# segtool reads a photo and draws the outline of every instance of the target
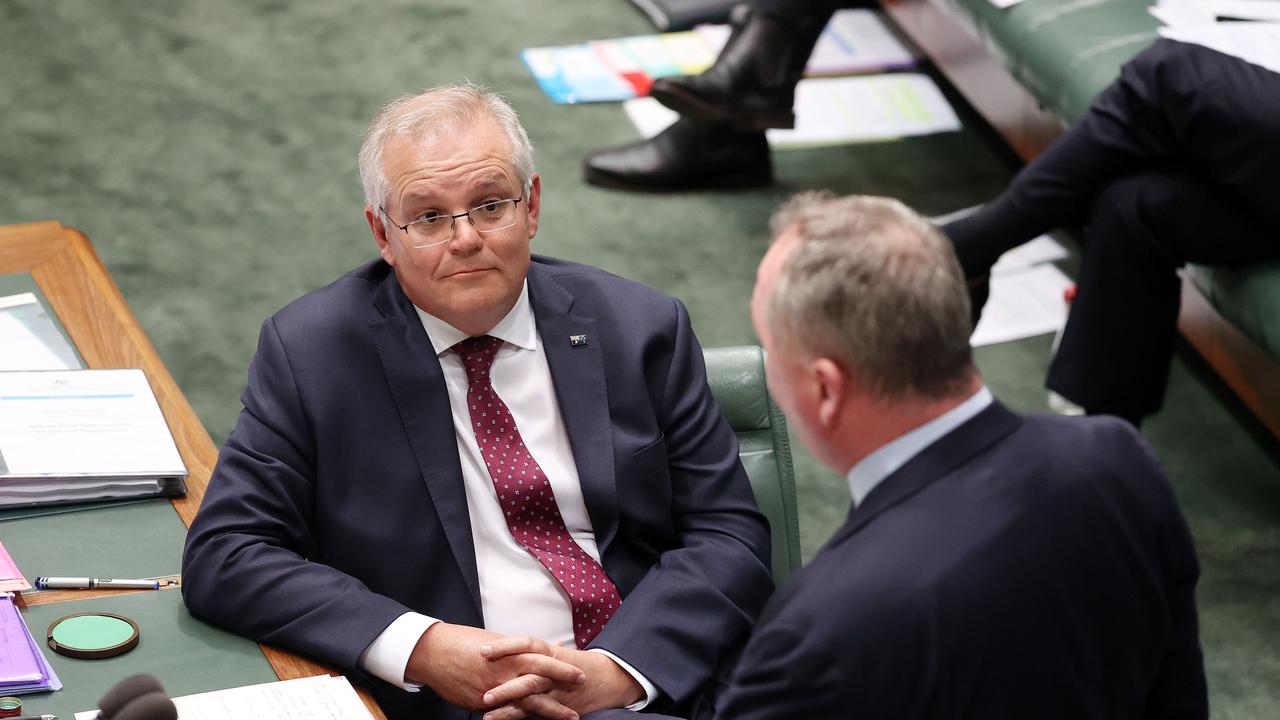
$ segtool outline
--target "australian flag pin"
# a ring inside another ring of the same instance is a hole
[[[569,336],[569,342],[572,347],[586,346],[588,343],[588,336],[584,334],[574,335]]]

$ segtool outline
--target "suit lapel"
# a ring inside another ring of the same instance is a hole
[[[425,481],[434,507],[478,613],[482,614],[477,568],[467,502],[446,385],[436,354],[410,302],[401,289],[394,273],[390,273],[374,293],[374,304],[383,317],[370,323],[370,330],[395,403],[420,472]]]
[[[602,557],[617,531],[618,515],[612,436],[601,339],[594,319],[580,314],[571,314],[574,297],[561,287],[535,262],[531,266],[528,277],[531,302],[579,476],[585,502]],[[571,344],[570,336],[586,336],[585,344]]]
[[[846,522],[830,541],[829,545],[842,541],[860,530],[881,514],[904,501],[945,476],[1018,428],[1023,419],[997,401],[993,402],[975,416],[926,448],[876,486],[850,514]]]

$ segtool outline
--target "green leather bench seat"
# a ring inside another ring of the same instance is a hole
[[[1093,97],[1117,77],[1121,65],[1156,40],[1159,22],[1146,11],[1153,0],[1028,0],[1003,11],[988,0],[931,0],[954,14],[1038,101],[1069,124],[1077,121],[1087,110]],[[1192,267],[1193,281],[1218,312],[1261,348],[1280,360],[1280,263],[1269,263],[1236,270]]]
[[[1190,275],[1196,286],[1218,311],[1246,336],[1275,357],[1280,358],[1280,262],[1270,262],[1239,269],[1214,268],[1202,266],[1192,266]]]
[[[709,385],[721,407],[722,413],[739,438],[741,460],[750,479],[758,504],[770,522],[772,535],[772,564],[775,583],[781,584],[789,574],[800,567],[801,561],[795,482],[786,423],[780,410],[768,394],[763,365],[763,351],[757,346],[711,348],[704,351]]]

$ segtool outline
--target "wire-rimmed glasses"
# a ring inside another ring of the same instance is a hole
[[[452,215],[431,211],[403,225],[391,218],[384,207],[380,206],[380,210],[389,221],[408,235],[412,246],[420,249],[449,242],[453,236],[457,218],[466,217],[478,233],[490,233],[509,228],[517,222],[517,205],[523,198],[513,199],[498,199],[487,201],[465,212]]]

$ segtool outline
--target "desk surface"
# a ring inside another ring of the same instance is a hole
[[[182,541],[201,501],[216,460],[216,447],[155,351],[86,236],[55,221],[0,227],[0,274],[28,273],[89,368],[142,368],[151,384],[189,472],[186,497],[16,519],[0,518],[7,548],[26,572],[66,575],[153,576],[178,573]],[[103,690],[134,671],[158,674],[171,694],[179,695],[269,680],[302,677],[333,671],[309,660],[231,635],[189,617],[176,590],[141,592],[118,591],[89,594],[72,590],[25,594],[25,615],[34,635],[40,636],[53,618],[89,609],[115,611],[140,621],[144,642],[134,651],[110,660],[77,661],[47,653],[67,688],[55,694],[24,696],[24,711],[56,713],[61,717],[93,707]],[[75,530],[91,519],[98,536],[87,539]],[[360,693],[376,719],[385,717],[368,695]]]

